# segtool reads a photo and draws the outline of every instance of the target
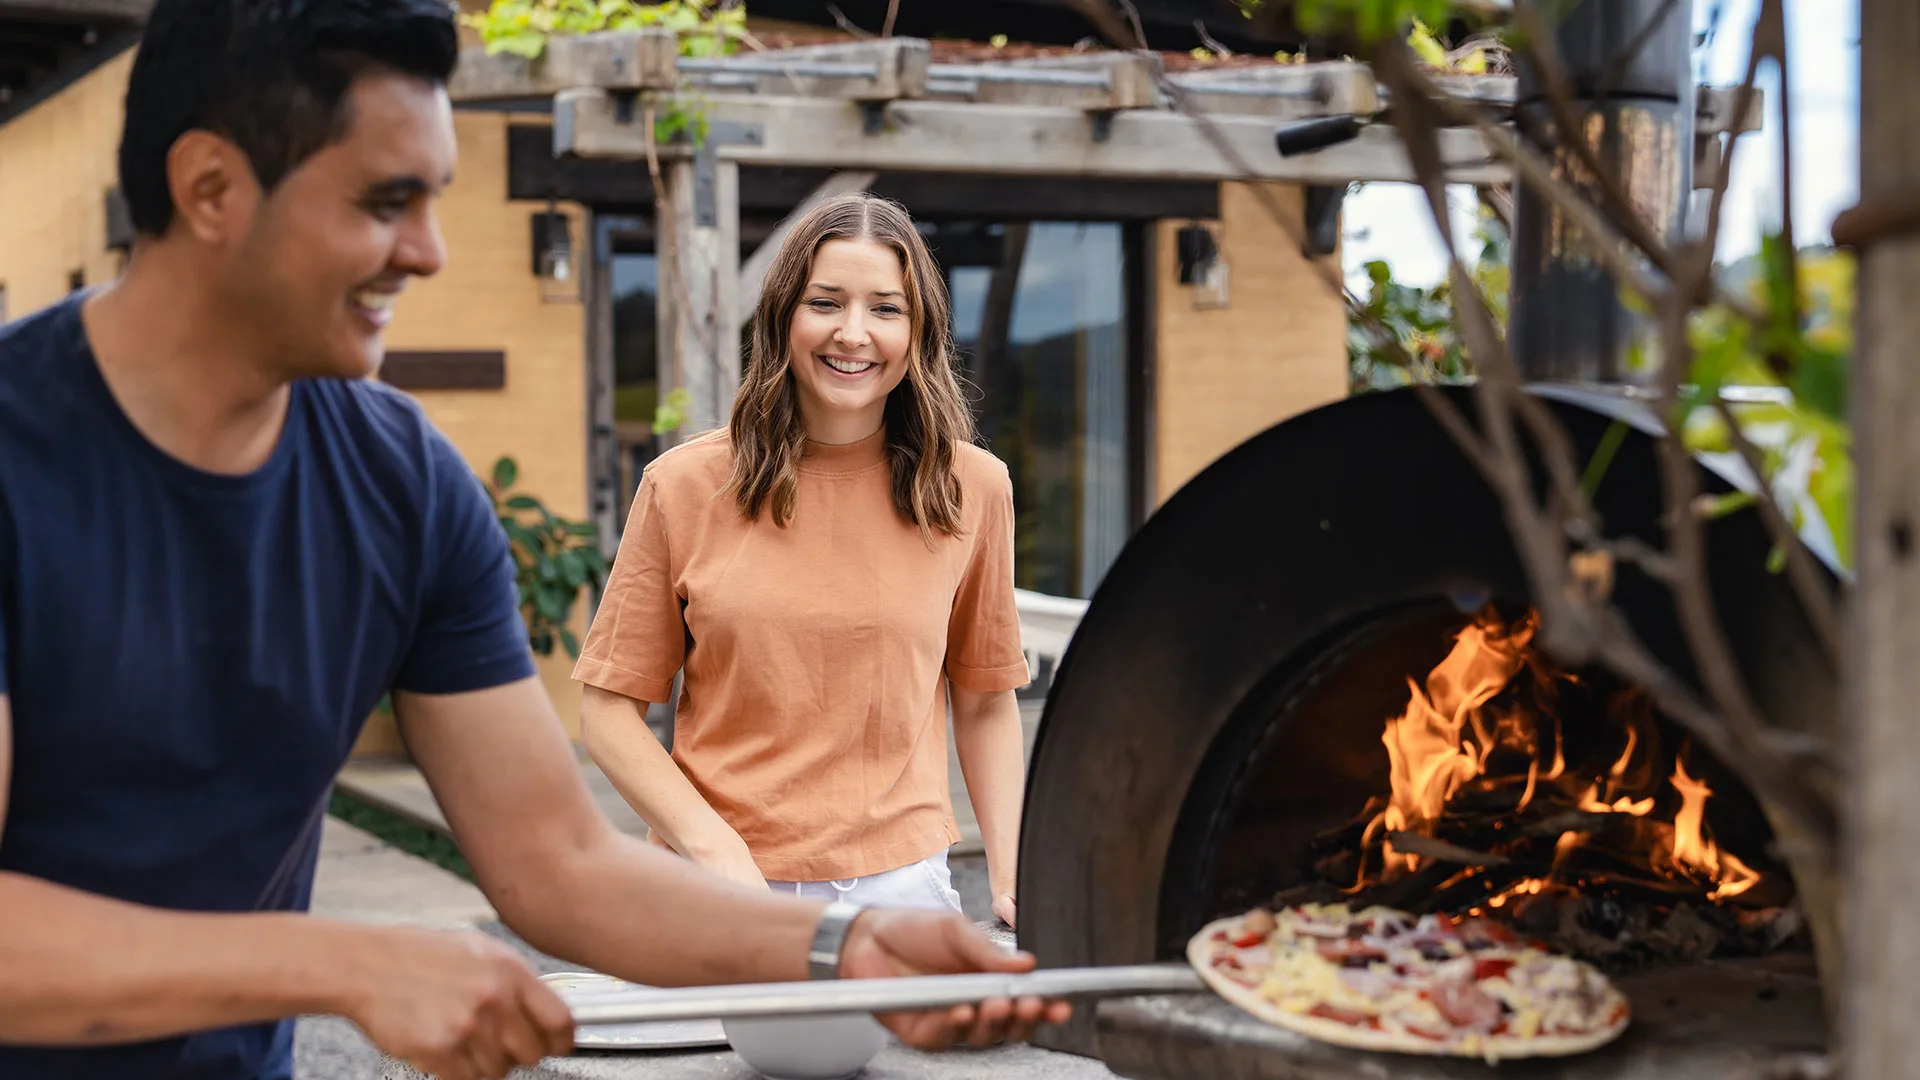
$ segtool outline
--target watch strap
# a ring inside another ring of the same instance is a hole
[[[863,906],[853,903],[838,900],[828,903],[816,928],[808,953],[809,977],[814,980],[828,980],[840,978],[840,958],[854,919],[862,912]]]

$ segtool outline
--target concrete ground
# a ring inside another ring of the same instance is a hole
[[[503,926],[483,895],[469,883],[335,819],[327,819],[313,901],[314,914],[371,922],[477,928],[519,949],[540,973],[580,969],[576,966],[538,953]],[[860,1075],[865,1080],[956,1080],[989,1077],[1007,1080],[1110,1080],[1114,1075],[1099,1062],[1024,1046],[926,1055],[891,1044]],[[757,1080],[758,1075],[735,1054],[723,1047],[696,1051],[588,1052],[549,1060],[536,1069],[516,1072],[514,1080]],[[303,1019],[297,1026],[295,1053],[298,1080],[411,1080],[418,1075],[385,1058],[346,1020],[319,1017]],[[984,867],[979,859],[956,859],[956,881],[976,919],[984,919]]]

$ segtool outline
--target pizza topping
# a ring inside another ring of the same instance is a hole
[[[1488,919],[1409,915],[1379,906],[1354,913],[1338,905],[1306,905],[1272,911],[1256,910],[1208,935],[1203,946],[1217,976],[1254,991],[1279,1012],[1402,1037],[1410,1044],[1435,1046],[1435,1052],[1491,1059],[1544,1036],[1581,1037],[1618,1031],[1626,1022],[1629,1006],[1607,980],[1590,966],[1528,944],[1503,924]]]
[[[1429,997],[1444,1018],[1458,1030],[1488,1032],[1504,1018],[1500,1004],[1471,982],[1445,981],[1437,984],[1429,993]]]

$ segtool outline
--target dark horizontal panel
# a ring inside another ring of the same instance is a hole
[[[505,352],[496,350],[453,351],[388,350],[380,370],[379,379],[403,390],[461,390],[502,389],[505,385]]]
[[[1038,220],[1149,220],[1167,218],[1217,218],[1219,185],[1208,182],[1112,180],[1063,182],[1025,177],[902,172],[881,174],[873,186],[874,193],[900,201],[917,217],[925,219]],[[509,128],[508,197],[515,199],[559,199],[603,207],[646,208],[653,202],[653,186],[644,163],[557,159],[552,155],[550,127],[522,123]],[[741,168],[740,199],[742,216],[782,215],[798,204],[828,175],[825,170],[755,167]]]

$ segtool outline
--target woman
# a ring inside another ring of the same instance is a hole
[[[664,453],[645,470],[599,610],[574,673],[583,684],[583,739],[591,755],[652,830],[650,839],[741,883],[874,903],[959,907],[945,859],[957,836],[947,784],[946,722],[950,703],[956,748],[986,846],[994,913],[1012,925],[1024,749],[1015,689],[1028,681],[1014,600],[1012,487],[1004,464],[971,442],[974,426],[954,375],[945,284],[907,214],[894,203],[859,193],[827,201],[799,221],[772,264],[754,317],[751,353],[729,426]],[[645,702],[664,700],[680,670],[685,672],[671,757],[644,724]]]

